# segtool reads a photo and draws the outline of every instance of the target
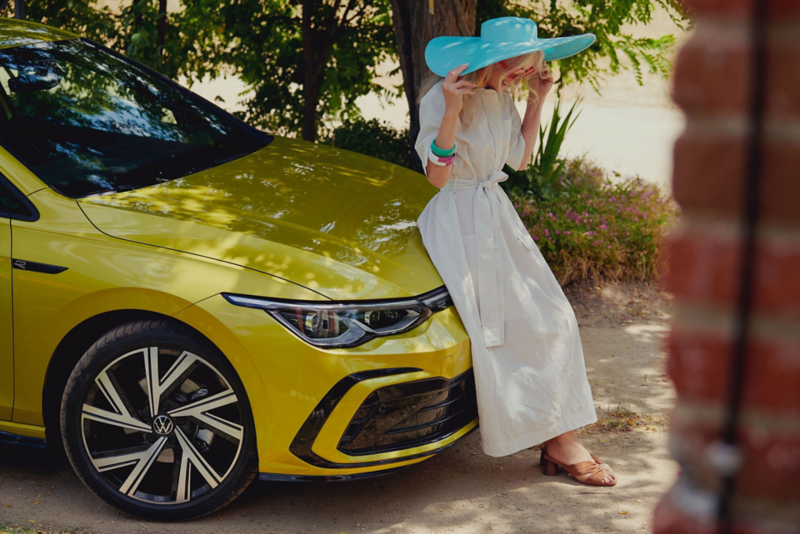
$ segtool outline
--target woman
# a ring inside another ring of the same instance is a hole
[[[553,85],[553,77],[543,61],[568,57],[588,47],[595,40],[592,34],[555,39],[537,39],[535,22],[510,16],[483,22],[480,37],[440,37],[432,40],[426,49],[426,60],[434,75],[422,85],[419,104],[421,129],[415,145],[429,181],[439,189],[417,221],[425,246],[444,281],[471,339],[483,449],[490,456],[503,456],[542,443],[541,463],[546,475],[555,475],[561,467],[582,483],[607,486],[615,485],[617,480],[609,466],[590,454],[576,438],[574,430],[597,421],[591,390],[587,379],[577,323],[572,307],[499,183],[508,177],[501,170],[505,164],[521,170],[527,166],[536,143],[543,101]],[[529,84],[530,91],[524,119],[520,119],[510,91],[522,82]]]

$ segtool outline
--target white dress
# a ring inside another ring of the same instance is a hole
[[[524,156],[525,142],[520,131],[521,120],[510,93],[478,88],[472,124],[465,130],[458,119],[455,136],[457,149],[450,180],[427,204],[417,221],[426,249],[446,285],[471,340],[483,450],[490,456],[505,456],[597,421],[591,390],[587,378],[576,316],[556,279],[499,183],[508,177],[502,170],[504,163],[518,169]],[[414,146],[425,167],[431,143],[437,134],[446,107],[440,81],[420,101],[421,130]]]

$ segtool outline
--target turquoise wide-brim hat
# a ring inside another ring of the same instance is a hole
[[[544,51],[544,60],[549,61],[561,59],[574,55],[588,48],[596,39],[595,35],[590,33],[572,36],[553,38],[538,38],[537,24],[532,20],[516,17],[501,17],[485,21],[481,26],[480,37],[457,37],[443,36],[432,39],[428,44],[425,51],[425,60],[431,71],[440,76],[445,76],[454,68],[465,63],[470,64],[462,74],[466,74],[496,62],[540,50]]]

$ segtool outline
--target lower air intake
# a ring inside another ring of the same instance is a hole
[[[443,439],[467,425],[478,417],[476,392],[473,370],[471,369],[452,379],[434,378],[402,383],[384,387],[372,392],[365,400],[355,414],[340,441],[338,448],[341,452],[352,455],[363,455],[412,448]]]

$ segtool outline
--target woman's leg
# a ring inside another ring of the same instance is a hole
[[[549,456],[567,465],[585,461],[593,462],[591,455],[578,439],[574,431],[570,431],[547,441],[543,444]],[[605,472],[604,481],[609,482],[616,478],[610,468],[606,464],[602,464]]]

